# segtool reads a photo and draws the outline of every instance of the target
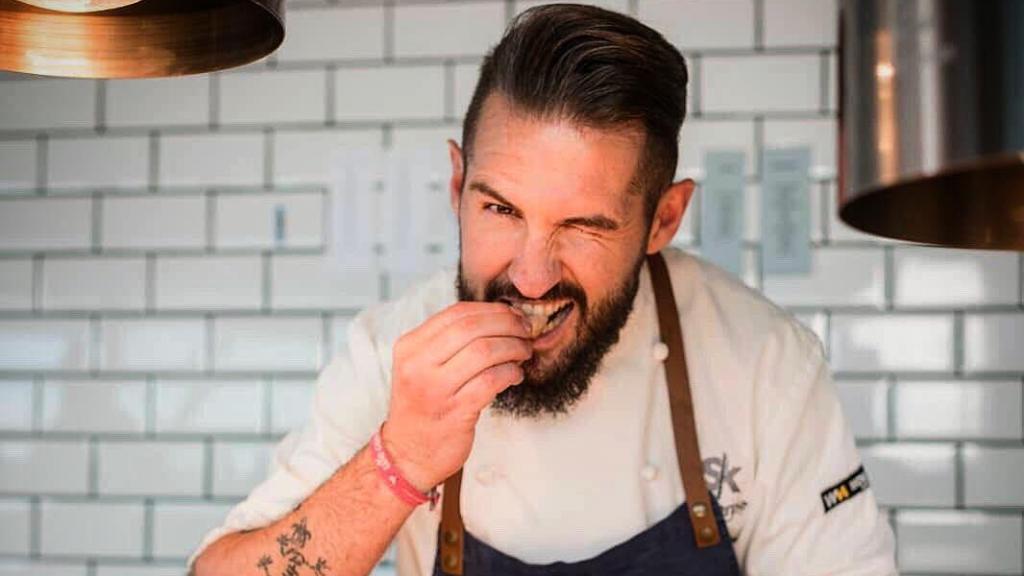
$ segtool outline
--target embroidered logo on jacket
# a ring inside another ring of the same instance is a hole
[[[864,467],[860,466],[857,470],[844,480],[822,492],[821,496],[825,512],[827,513],[836,507],[852,498],[870,487],[870,483]]]
[[[739,466],[732,466],[729,461],[727,453],[723,453],[721,457],[711,457],[703,459],[703,468],[706,482],[709,490],[720,503],[724,519],[728,521],[734,516],[742,512],[747,507],[747,503],[742,497],[740,488],[735,478],[743,468]],[[723,499],[723,490],[728,487],[732,497]]]

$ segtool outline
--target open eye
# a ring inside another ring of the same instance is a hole
[[[515,211],[511,207],[499,204],[491,203],[484,203],[484,209],[495,214],[505,216],[511,216],[515,215]]]

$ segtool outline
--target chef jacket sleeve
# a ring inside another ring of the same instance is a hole
[[[246,499],[231,509],[222,525],[208,532],[188,560],[188,570],[203,550],[217,539],[232,532],[263,527],[288,514],[364,446],[386,416],[390,389],[389,383],[382,372],[375,343],[366,328],[366,318],[362,314],[350,324],[346,351],[335,356],[317,378],[310,417],[305,426],[289,433],[275,448],[268,477],[251,492]]]
[[[774,382],[761,399],[757,427],[756,509],[747,545],[745,571],[749,576],[818,575],[845,576],[896,575],[893,533],[886,516],[881,513],[856,449],[852,434],[842,413],[835,388],[819,342],[810,332],[801,331],[796,339],[804,344],[784,347],[798,354],[784,353],[782,363],[798,367],[792,370],[784,367],[779,371],[784,381]]]

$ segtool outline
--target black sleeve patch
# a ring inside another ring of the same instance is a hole
[[[864,467],[861,466],[844,480],[822,492],[821,496],[824,507],[826,513],[870,487],[870,483]]]

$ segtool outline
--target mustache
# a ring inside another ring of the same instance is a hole
[[[484,301],[495,302],[503,299],[512,300],[555,301],[568,299],[575,302],[581,312],[586,312],[587,298],[586,294],[579,285],[569,282],[560,282],[555,285],[539,298],[527,298],[506,278],[497,278],[486,284],[484,296]]]

